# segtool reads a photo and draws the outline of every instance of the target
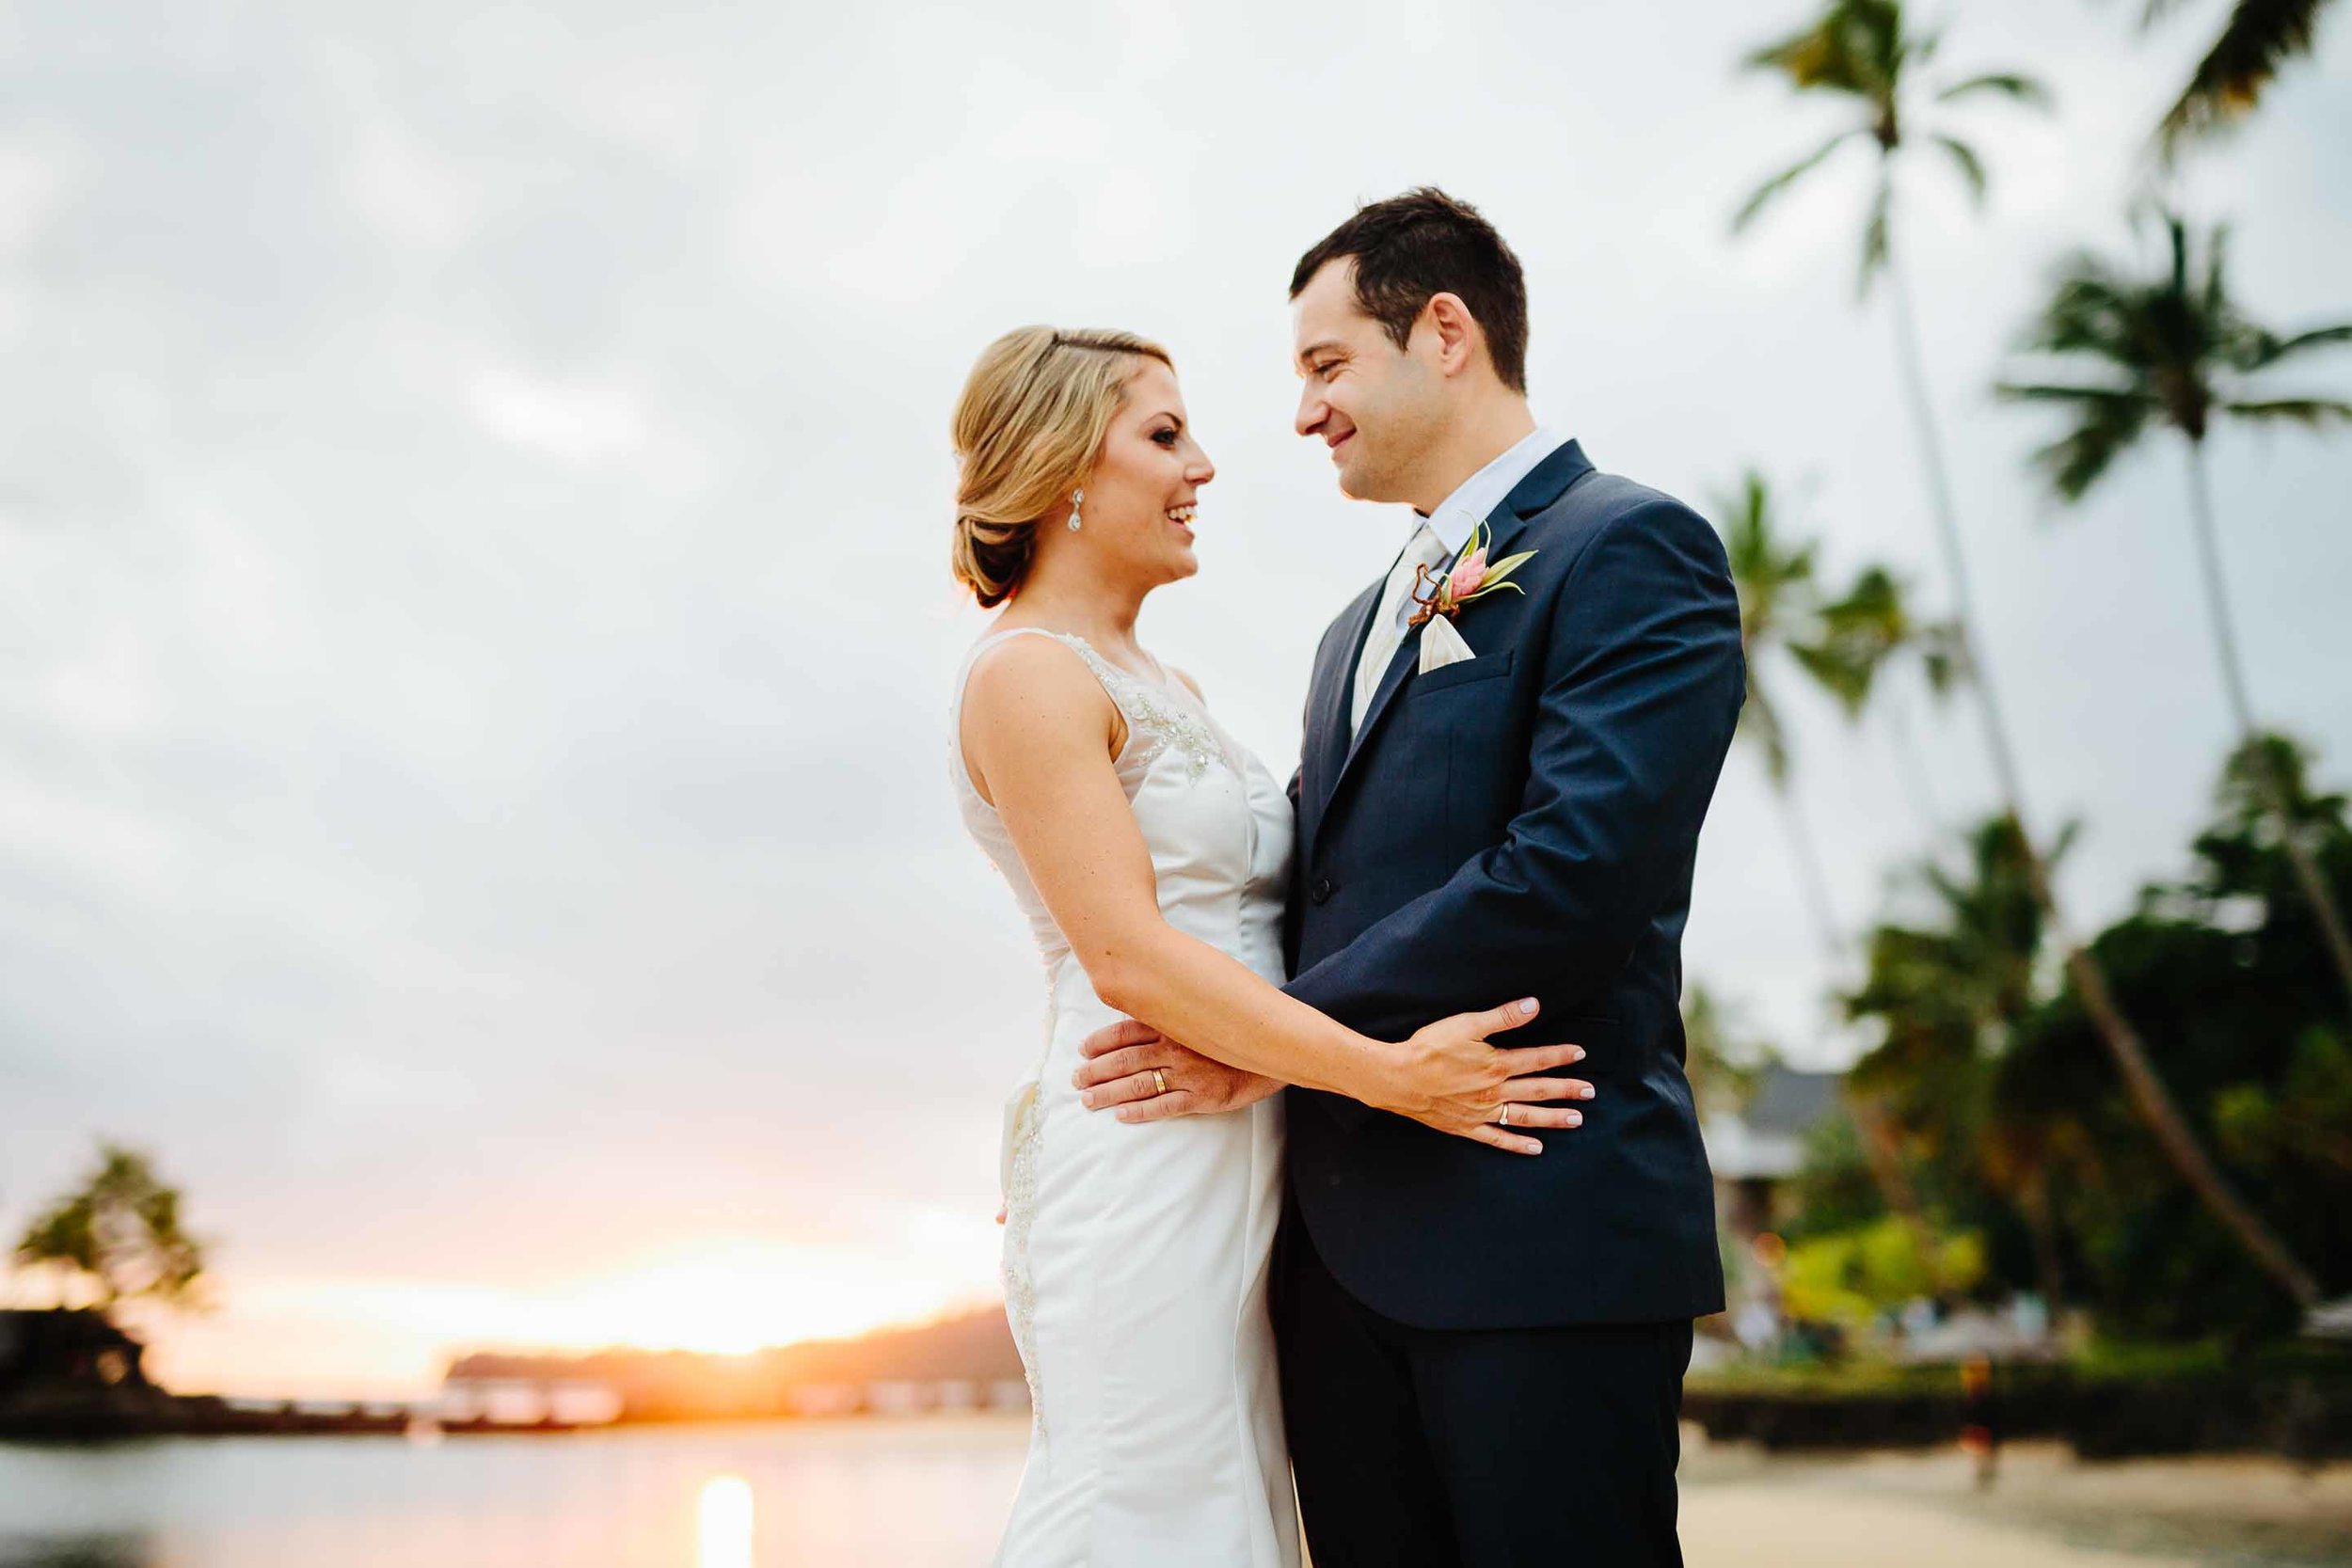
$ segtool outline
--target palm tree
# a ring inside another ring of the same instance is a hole
[[[2186,87],[2160,121],[2155,137],[2161,156],[2169,163],[2188,142],[2211,137],[2234,124],[2258,104],[2262,93],[2287,60],[2311,53],[2319,17],[2329,0],[2236,0],[2222,31],[2196,69]],[[2180,8],[2180,0],[2147,0],[2142,25],[2151,26]]]
[[[1883,272],[1892,296],[1899,370],[1914,417],[1939,539],[1957,612],[1960,650],[1967,664],[2005,809],[2025,823],[2023,782],[1993,678],[1976,651],[1980,642],[1965,558],[1915,323],[1892,236],[1895,161],[1912,147],[1910,103],[1938,39],[1907,33],[1900,0],[1831,0],[1813,24],[1748,56],[1747,67],[1780,73],[1797,91],[1833,94],[1861,110],[1862,123],[1847,130],[1758,188],[1733,220],[1736,231],[1851,139],[1867,137],[1877,149],[1877,180],[1863,235],[1861,285],[1864,291]],[[2318,1298],[2313,1277],[2235,1192],[2201,1146],[2151,1065],[2145,1044],[2117,1006],[2104,974],[2066,925],[2043,860],[2026,835],[2028,875],[2081,997],[2142,1118],[2185,1180],[2265,1270],[2303,1305]],[[2047,103],[2040,85],[2014,72],[1970,76],[1935,92],[1939,103],[1989,93],[2034,105]],[[1931,138],[1980,200],[1985,187],[1983,162],[1966,143],[1938,134]]]
[[[2309,396],[2268,397],[2244,380],[2321,347],[2352,342],[2352,322],[2282,336],[2249,320],[2229,297],[2225,276],[2226,229],[2217,227],[2204,243],[2201,269],[2190,231],[2178,214],[2159,210],[2169,241],[2169,265],[2154,278],[2136,277],[2086,251],[2060,264],[2053,296],[2023,341],[2022,348],[2082,367],[2083,378],[2068,383],[2000,383],[1997,391],[2009,400],[2059,404],[2072,415],[2072,428],[2035,455],[2057,496],[2069,504],[2080,501],[2153,427],[2168,426],[2184,439],[2193,534],[2226,697],[2241,748],[2250,748],[2259,732],[2242,663],[2217,544],[2205,443],[2215,422],[2224,417],[2259,423],[2352,421],[2352,403]],[[2312,909],[2348,997],[2352,997],[2352,938],[2307,840],[2291,832],[2283,843],[2303,895]],[[2257,781],[2274,805],[2283,805],[2283,784],[2265,768]]]
[[[1870,933],[1866,978],[1844,1001],[1850,1019],[1878,1021],[1883,1031],[1880,1043],[1856,1065],[1851,1076],[1939,1165],[1972,1163],[1996,1189],[2010,1196],[2027,1223],[2043,1291],[2055,1307],[2064,1291],[2048,1183],[2054,1148],[2063,1139],[2063,1115],[2037,1105],[2027,1116],[1992,1103],[1996,1061],[2012,1028],[2033,1005],[2046,919],[2032,891],[2025,838],[2013,818],[1999,815],[1979,825],[1966,835],[1966,857],[1959,873],[1931,859],[1913,873],[1926,898],[1928,919],[1915,926],[1882,924]],[[2061,834],[2052,857],[2063,856],[2072,834]]]
[[[1740,1027],[1730,1009],[1705,985],[1694,981],[1684,990],[1681,1006],[1686,1040],[1686,1072],[1696,1106],[1705,1115],[1738,1111],[1744,1106],[1774,1055],[1769,1045],[1738,1036]]]
[[[1858,722],[1874,701],[1887,721],[1902,772],[1925,828],[1933,835],[1940,817],[1898,693],[1886,688],[1883,679],[1899,660],[1915,664],[1931,697],[1941,700],[1966,675],[1963,649],[1954,622],[1920,620],[1914,615],[1903,581],[1881,565],[1863,568],[1845,594],[1820,607],[1820,634],[1818,644],[1794,646],[1791,651],[1821,688],[1836,699],[1850,723]]]
[[[1768,781],[1783,813],[1804,894],[1833,976],[1843,974],[1851,960],[1851,944],[1834,912],[1820,857],[1794,789],[1789,736],[1772,674],[1784,653],[1854,712],[1867,697],[1878,669],[1893,650],[1892,642],[1869,640],[1857,607],[1869,601],[1867,587],[1894,580],[1882,568],[1867,568],[1857,591],[1825,607],[1816,585],[1816,545],[1788,536],[1765,478],[1750,468],[1735,491],[1717,499],[1716,513],[1726,518],[1725,547],[1740,603],[1748,687],[1736,732],[1761,748]],[[1928,1260],[1937,1255],[1915,1190],[1901,1164],[1899,1141],[1882,1106],[1850,1080],[1844,1097],[1873,1175],[1890,1210],[1901,1217]],[[1713,1025],[1712,1009],[1706,1009],[1700,1022]]]
[[[1818,634],[1818,601],[1814,582],[1816,546],[1785,537],[1766,480],[1752,468],[1742,476],[1738,491],[1718,499],[1717,515],[1726,517],[1725,545],[1740,606],[1748,686],[1737,733],[1760,748],[1768,782],[1784,816],[1811,917],[1835,967],[1843,963],[1845,941],[1832,906],[1819,851],[1792,786],[1788,733],[1772,674],[1778,654],[1812,647],[1806,639]]]
[[[1780,510],[1763,475],[1750,468],[1734,490],[1716,498],[1716,514],[1726,518],[1726,549],[1740,606],[1749,682],[1738,733],[1761,748],[1768,780],[1784,810],[1811,914],[1835,967],[1843,962],[1850,943],[1832,908],[1819,851],[1792,789],[1790,746],[1772,670],[1783,653],[1838,704],[1850,721],[1859,721],[1873,696],[1883,691],[1881,678],[1899,658],[1915,655],[1931,690],[1941,696],[1959,679],[1963,666],[1950,623],[1924,623],[1913,616],[1900,580],[1882,565],[1866,565],[1844,594],[1824,599],[1816,574],[1816,545],[1789,537],[1779,520]]]
[[[1863,233],[1859,290],[1866,295],[1881,272],[1886,273],[1905,311],[1892,247],[1895,160],[1914,144],[1916,123],[1911,93],[1940,45],[1940,35],[1907,33],[1901,0],[1832,0],[1820,16],[1804,29],[1750,54],[1743,66],[1779,73],[1800,91],[1831,93],[1851,101],[1862,120],[1840,131],[1795,164],[1758,186],[1734,216],[1734,232],[1744,230],[1772,202],[1850,142],[1873,144],[1878,158],[1874,192]],[[2050,97],[2039,82],[2017,72],[1990,72],[1952,82],[1934,93],[1934,103],[1950,103],[1988,94],[2046,109]],[[1927,141],[1943,154],[1980,205],[1988,188],[1982,158],[1970,144],[1946,132],[1928,132]]]

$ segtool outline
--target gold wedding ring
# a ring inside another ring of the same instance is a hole
[[[1152,1073],[1155,1087],[1154,1092],[1155,1096],[1168,1094],[1168,1089],[1163,1070],[1155,1069]]]

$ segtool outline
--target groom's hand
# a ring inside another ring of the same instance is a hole
[[[1082,1063],[1073,1079],[1089,1111],[1114,1107],[1119,1120],[1145,1122],[1183,1116],[1214,1114],[1247,1107],[1269,1097],[1283,1086],[1279,1082],[1235,1069],[1200,1054],[1134,1020],[1126,1020],[1089,1035],[1081,1044]]]

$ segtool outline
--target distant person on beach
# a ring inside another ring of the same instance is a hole
[[[1136,642],[1136,612],[1152,589],[1193,574],[1196,506],[1216,470],[1192,436],[1168,354],[1129,334],[1024,328],[989,346],[958,404],[955,573],[984,606],[1007,606],[958,676],[949,768],[967,826],[1010,882],[1049,969],[1049,1019],[1041,1068],[1007,1104],[1007,1307],[1031,1383],[1036,1426],[1000,1564],[1291,1568],[1299,1511],[1318,1565],[1676,1564],[1677,1413],[1693,1318],[1723,1307],[1709,1179],[1687,1083],[1677,994],[1695,845],[1744,690],[1737,604],[1715,531],[1677,501],[1593,468],[1578,445],[1536,425],[1525,398],[1526,295],[1518,259],[1473,208],[1429,189],[1364,207],[1304,256],[1292,276],[1298,433],[1326,441],[1345,496],[1415,510],[1397,562],[1330,623],[1308,686],[1303,757],[1286,790],[1213,720],[1197,686]]]

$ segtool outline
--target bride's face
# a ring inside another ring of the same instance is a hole
[[[1194,507],[1199,490],[1215,477],[1215,467],[1192,435],[1174,373],[1162,362],[1146,358],[1125,385],[1122,404],[1113,418],[1095,467],[1085,481],[1081,536],[1072,542],[1091,550],[1108,553],[1121,566],[1152,586],[1187,578],[1199,570],[1194,549]]]

